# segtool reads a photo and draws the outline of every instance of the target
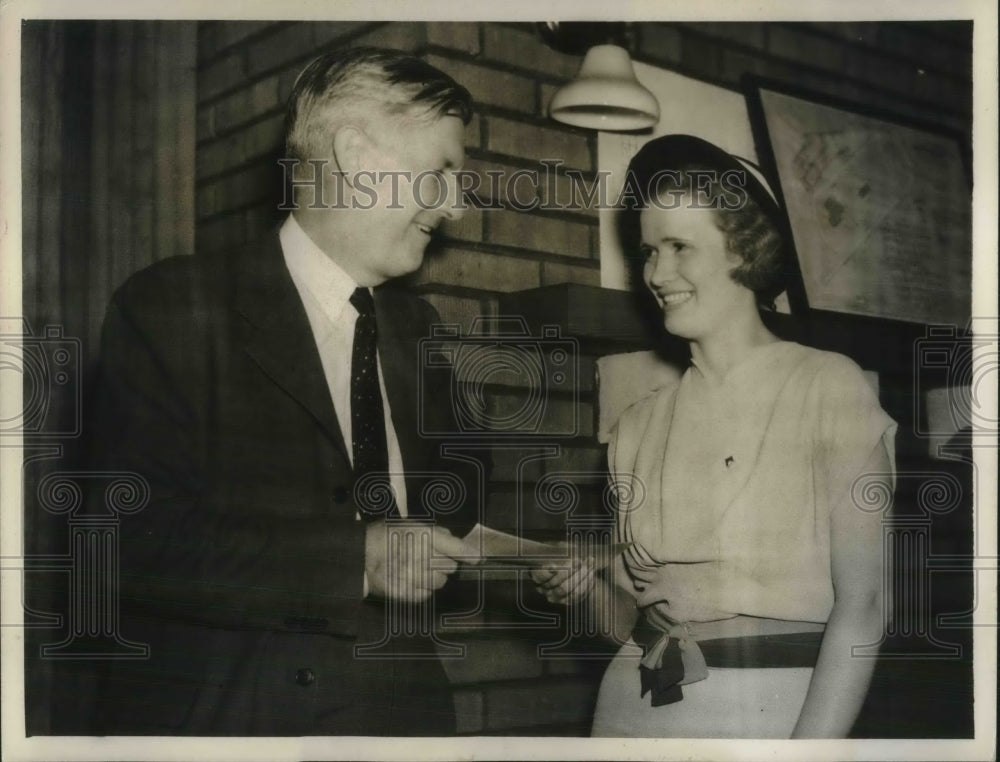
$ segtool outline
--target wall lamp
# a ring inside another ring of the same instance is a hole
[[[637,80],[629,53],[624,47],[615,42],[625,34],[625,24],[548,22],[539,25],[542,37],[549,46],[561,52],[581,54],[585,48],[586,53],[577,77],[556,92],[549,105],[549,115],[555,120],[578,127],[608,131],[632,131],[646,129],[658,123],[660,115],[659,105],[654,95]]]

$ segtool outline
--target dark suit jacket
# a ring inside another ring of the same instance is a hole
[[[385,630],[382,604],[362,600],[365,525],[356,519],[350,464],[304,308],[287,271],[276,232],[259,244],[215,255],[176,258],[156,264],[132,277],[113,297],[104,326],[94,461],[99,468],[134,471],[150,482],[150,505],[120,522],[122,638],[151,645],[150,660],[113,662],[98,698],[102,732],[117,734],[178,733],[205,735],[402,734],[450,732],[453,719],[444,676],[437,659],[355,659],[354,645],[378,640]],[[459,473],[475,499],[480,476],[438,456],[438,445],[418,436],[418,345],[436,316],[429,304],[399,291],[375,290],[382,372],[406,470],[410,513],[419,516],[422,483],[412,474],[445,470]],[[429,378],[436,391],[424,413],[436,432],[451,425],[447,377]],[[473,504],[443,518],[460,535],[478,520]]]

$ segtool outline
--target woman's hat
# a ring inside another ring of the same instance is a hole
[[[712,143],[694,136],[683,134],[671,134],[654,139],[646,143],[631,160],[626,177],[626,188],[630,182],[644,204],[649,202],[650,184],[657,174],[666,171],[701,170],[714,171],[720,175],[730,171],[736,172],[744,179],[743,188],[780,231],[784,229],[784,215],[769,184],[759,168],[749,160],[730,154]]]

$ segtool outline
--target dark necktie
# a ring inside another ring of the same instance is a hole
[[[349,299],[359,314],[355,326],[351,372],[351,409],[353,464],[356,480],[364,480],[358,491],[360,512],[368,517],[400,515],[392,494],[390,485],[384,409],[379,385],[377,359],[377,329],[374,302],[369,289],[358,287]]]

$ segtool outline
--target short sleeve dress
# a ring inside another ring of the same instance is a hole
[[[637,402],[621,416],[609,445],[609,469],[619,480],[626,476],[634,482],[631,501],[619,506],[617,539],[634,543],[623,556],[640,609],[652,604],[677,623],[694,623],[705,631],[722,621],[730,632],[780,631],[782,622],[811,624],[821,630],[835,603],[831,572],[830,517],[832,510],[852,510],[851,491],[876,447],[884,447],[892,465],[896,425],[880,407],[876,395],[858,366],[846,357],[788,342],[776,342],[755,348],[720,381],[710,382],[693,364],[677,383]],[[709,669],[709,678],[683,687],[683,701],[653,708],[648,697],[641,698],[637,647],[631,642],[622,648],[604,676],[594,720],[593,735],[664,737],[788,737],[795,724],[811,678],[812,668]]]

